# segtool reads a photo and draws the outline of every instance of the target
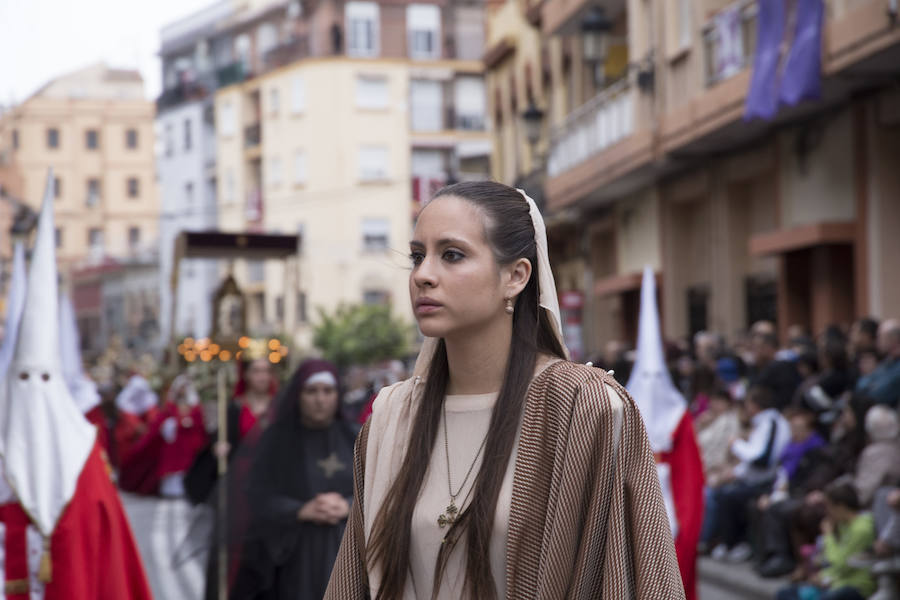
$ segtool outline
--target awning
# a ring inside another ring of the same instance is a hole
[[[630,273],[615,275],[600,279],[595,282],[594,289],[594,294],[601,297],[608,296],[630,291],[636,291],[640,289],[642,284],[642,272],[635,271]],[[659,285],[659,273],[656,272],[657,285]]]
[[[857,224],[850,220],[849,222],[822,222],[781,230],[752,235],[749,242],[749,254],[756,257],[779,254],[824,245],[853,243],[856,239]]]
[[[299,235],[247,233],[227,233],[216,231],[194,232],[183,231],[178,235],[175,245],[175,254],[176,260],[183,258],[242,259],[256,260],[273,259],[283,259],[298,252]]]

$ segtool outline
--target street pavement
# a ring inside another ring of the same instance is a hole
[[[184,541],[195,513],[187,501],[146,497],[120,492],[123,504],[128,514],[155,600],[201,600],[203,595],[206,552],[197,553],[178,566],[172,563],[178,549],[184,555]],[[784,581],[760,579],[753,573],[748,564],[734,565],[701,557],[699,567],[699,600],[771,600]]]
[[[193,510],[188,501],[147,497],[119,492],[131,525],[155,600],[200,600],[203,595],[205,572],[205,553],[201,553],[190,558],[180,565],[173,565],[173,558],[183,543],[192,520]]]

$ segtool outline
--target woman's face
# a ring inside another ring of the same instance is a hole
[[[247,384],[250,390],[257,394],[265,394],[270,391],[271,381],[271,369],[267,359],[256,359],[248,367],[246,373]]]
[[[509,297],[514,301],[527,282],[531,267],[527,260],[522,259],[510,266],[499,267],[485,235],[485,218],[483,212],[468,201],[452,196],[445,196],[433,200],[420,214],[410,246],[412,269],[409,281],[410,297],[416,319],[424,336],[445,338],[481,331],[489,324],[499,319],[510,319],[505,312],[505,300]],[[525,269],[524,277],[519,270]]]
[[[338,395],[336,387],[329,383],[316,382],[305,385],[301,390],[300,397],[300,410],[302,423],[310,428],[319,429],[326,427],[331,424],[335,417],[338,403]]]

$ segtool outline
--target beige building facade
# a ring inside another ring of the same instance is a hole
[[[664,333],[676,339],[704,330],[717,331],[732,339],[757,319],[774,319],[782,333],[794,323],[818,332],[829,324],[846,325],[859,316],[896,317],[900,289],[884,262],[900,250],[888,231],[900,231],[900,186],[896,166],[900,97],[881,76],[900,62],[900,35],[882,1],[826,1],[822,34],[822,98],[779,110],[772,120],[743,119],[752,70],[758,18],[755,2],[714,0],[626,1],[548,0],[542,3],[505,2],[488,22],[488,89],[492,112],[522,128],[522,104],[510,100],[527,92],[519,82],[528,73],[519,57],[540,56],[543,92],[533,97],[545,116],[537,153],[542,154],[541,183],[560,288],[584,293],[583,334],[586,353],[596,352],[610,339],[635,340],[641,268],[648,264],[658,273]],[[585,61],[584,34],[600,8],[607,44],[606,60],[599,67]],[[495,138],[495,154],[511,151],[502,131]],[[508,12],[516,13],[520,28],[510,30]],[[495,170],[496,174],[511,183],[513,172]],[[514,175],[525,176],[526,163]]]
[[[320,309],[332,313],[340,304],[389,304],[397,316],[412,324],[408,297],[409,249],[415,214],[437,189],[457,179],[488,177],[490,146],[484,103],[482,8],[479,3],[339,2],[310,2],[258,65],[215,93],[216,177],[218,184],[218,223],[221,230],[300,234],[298,259],[280,263],[239,262],[233,266],[235,277],[250,299],[248,317],[252,330],[273,332],[285,327],[301,349],[309,349]]]
[[[43,198],[48,168],[53,167],[58,254],[63,263],[74,263],[106,256],[128,257],[154,246],[158,221],[158,209],[154,165],[153,103],[144,99],[143,81],[137,72],[117,70],[99,64],[55,79],[25,101],[0,116],[0,141],[4,164],[0,169],[0,186],[11,203],[20,202],[37,211]],[[3,235],[0,250],[5,258],[10,255],[9,236]]]

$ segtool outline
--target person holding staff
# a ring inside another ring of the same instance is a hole
[[[410,297],[425,340],[412,378],[381,390],[356,444],[354,464],[354,502],[325,598],[331,600],[459,599],[681,599],[685,598],[652,453],[638,409],[625,390],[606,372],[565,360],[556,290],[549,264],[544,224],[535,203],[522,192],[494,182],[465,182],[443,188],[420,214],[411,245]]]

